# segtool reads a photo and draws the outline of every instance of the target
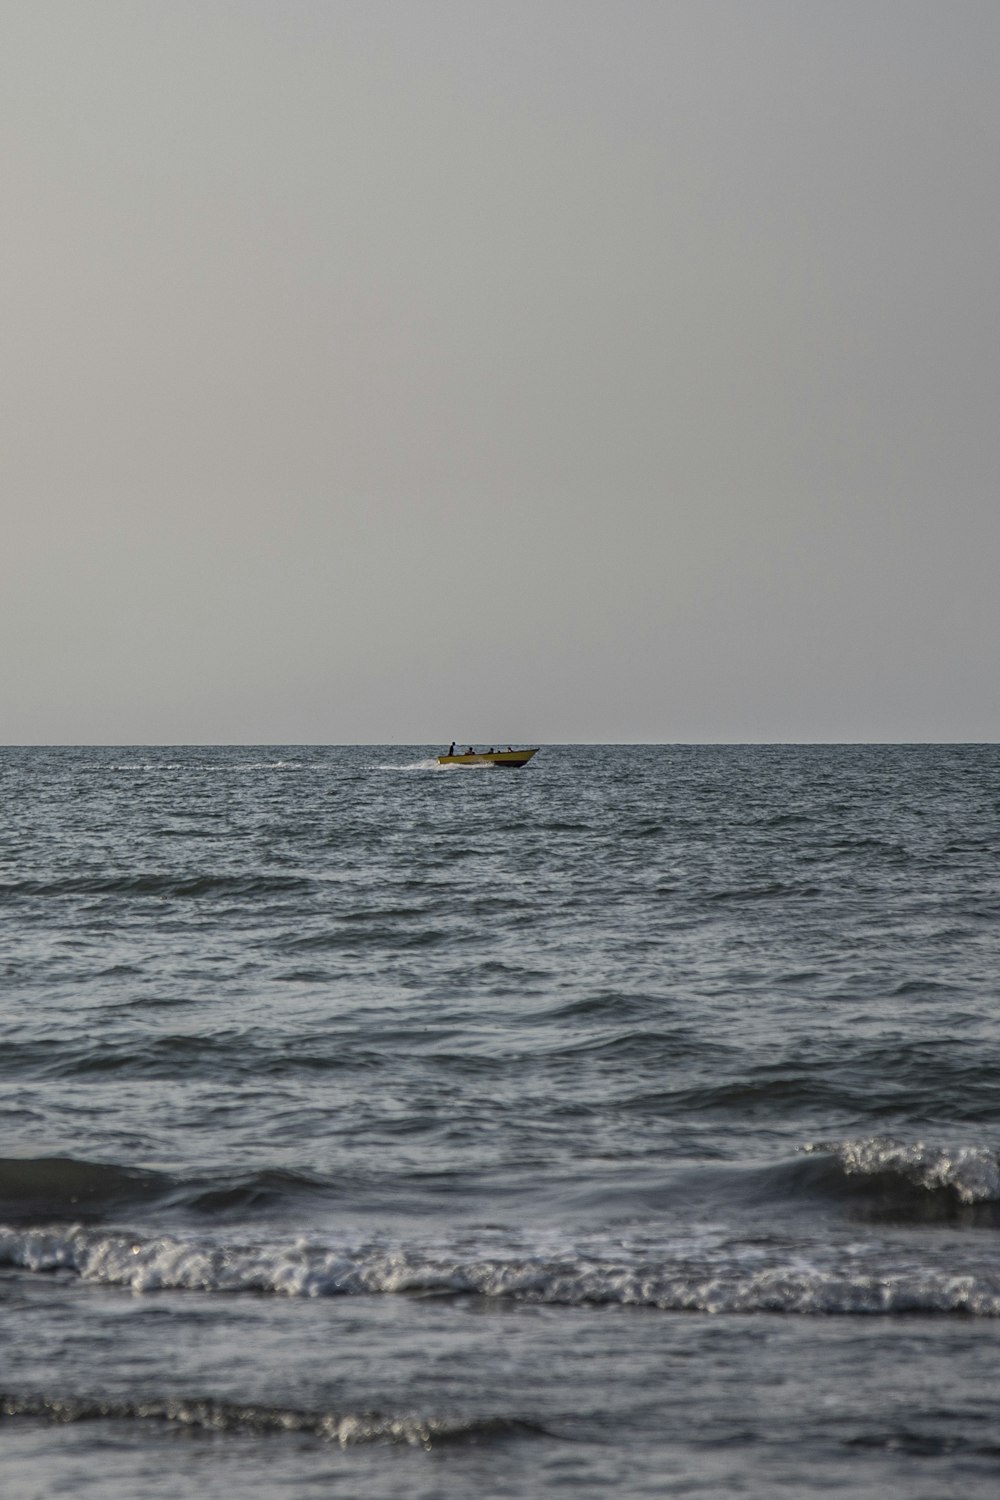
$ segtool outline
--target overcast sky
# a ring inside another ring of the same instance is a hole
[[[82,0],[0,0],[0,453],[0,743],[1000,739],[1000,4],[995,0]]]

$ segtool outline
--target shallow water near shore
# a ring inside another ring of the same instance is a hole
[[[993,1497],[1000,1479],[1000,1426],[992,1396],[1000,1344],[1000,876],[1000,747],[544,747],[526,769],[438,768],[431,746],[0,749],[0,1015],[0,1329],[0,1491],[21,1497],[535,1496],[667,1495]]]

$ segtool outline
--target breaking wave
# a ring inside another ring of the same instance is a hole
[[[277,1170],[181,1178],[166,1173],[57,1157],[0,1160],[0,1265],[37,1274],[55,1274],[144,1294],[178,1291],[308,1298],[385,1295],[468,1297],[565,1306],[618,1305],[677,1312],[833,1315],[922,1313],[1000,1317],[1000,1270],[984,1231],[1000,1228],[1000,1154],[983,1144],[954,1147],[873,1137],[807,1144],[796,1157],[765,1165],[706,1163],[664,1171],[662,1180],[603,1185],[601,1223],[575,1231],[477,1226],[453,1227],[434,1240],[353,1228],[282,1235],[272,1210],[310,1202],[327,1215],[344,1188],[333,1179]],[[884,1235],[859,1240],[850,1227],[854,1221],[891,1225]],[[911,1229],[945,1224],[951,1232],[946,1240],[927,1242]],[[123,1218],[138,1217],[143,1228],[123,1228]],[[784,1230],[761,1232],[762,1216]]]
[[[901,1225],[946,1219],[965,1225],[1000,1228],[1000,1152],[985,1145],[954,1146],[874,1136],[854,1139],[809,1142],[795,1155],[770,1163],[665,1161],[658,1171],[646,1165],[595,1183],[586,1196],[589,1223],[602,1202],[608,1215],[653,1214],[652,1226],[698,1211],[702,1217],[736,1209],[756,1213],[836,1214],[841,1220],[881,1217]],[[360,1185],[353,1176],[264,1167],[235,1171],[175,1174],[128,1165],[59,1156],[0,1158],[0,1225],[49,1225],[84,1222],[117,1224],[138,1214],[170,1212],[201,1219],[311,1203],[323,1209],[355,1195]],[[413,1184],[412,1173],[394,1171],[389,1163],[379,1178],[379,1195],[391,1199]],[[331,1068],[337,1059],[325,1056],[304,1059],[313,1067]],[[365,1061],[365,1054],[350,1050],[343,1061],[357,1068]],[[533,1199],[546,1189],[524,1183],[524,1191]]]
[[[125,1288],[136,1294],[176,1291],[310,1298],[361,1295],[469,1296],[560,1306],[619,1305],[674,1312],[845,1315],[920,1313],[1000,1317],[1000,1271],[920,1263],[908,1256],[890,1266],[883,1257],[851,1245],[820,1254],[815,1247],[764,1247],[759,1241],[680,1244],[658,1248],[647,1243],[586,1244],[558,1252],[528,1245],[501,1247],[487,1243],[423,1246],[375,1241],[334,1245],[301,1239],[291,1243],[228,1243],[209,1238],[106,1233],[79,1225],[63,1230],[0,1228],[0,1264],[39,1273],[69,1273],[89,1282]]]
[[[889,1138],[873,1136],[854,1140],[808,1143],[804,1151],[827,1158],[844,1187],[874,1188],[886,1193],[897,1193],[901,1205],[913,1200],[914,1193],[947,1199],[963,1205],[1000,1204],[1000,1156],[995,1150],[980,1146],[945,1147],[922,1142],[902,1143]]]

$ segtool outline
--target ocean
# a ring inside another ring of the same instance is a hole
[[[431,746],[0,749],[0,1352],[0,1493],[14,1500],[158,1500],[611,1496],[995,1498],[1000,1486],[1000,863],[1000,746],[545,746],[523,771],[437,767]]]

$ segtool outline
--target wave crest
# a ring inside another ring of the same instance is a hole
[[[920,1142],[906,1144],[887,1138],[875,1136],[853,1140],[808,1143],[804,1148],[805,1152],[829,1154],[846,1177],[881,1181],[889,1185],[894,1182],[931,1193],[944,1193],[963,1204],[1000,1203],[1000,1154],[986,1147],[942,1147]]]
[[[192,1430],[259,1435],[286,1433],[307,1434],[346,1447],[360,1444],[385,1443],[431,1448],[443,1442],[477,1441],[519,1433],[540,1432],[540,1428],[521,1420],[501,1418],[471,1419],[424,1417],[416,1415],[387,1415],[376,1412],[340,1413],[230,1403],[202,1398],[175,1398],[134,1401],[0,1394],[0,1418],[31,1419],[60,1424],[100,1421],[134,1421],[171,1425]]]

